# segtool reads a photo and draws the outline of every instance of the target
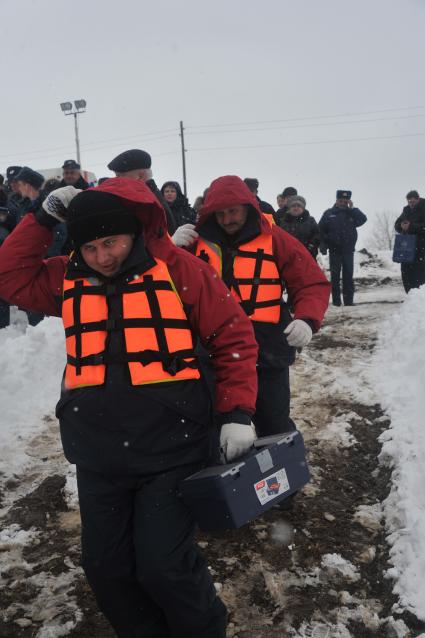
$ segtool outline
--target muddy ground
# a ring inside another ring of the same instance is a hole
[[[376,340],[376,330],[382,320],[401,299],[388,282],[388,295],[380,293],[378,303],[374,287],[368,283],[354,308],[330,310],[323,330],[296,362],[292,372],[293,417],[305,437],[313,480],[295,500],[292,511],[273,509],[264,516],[239,530],[213,534],[199,534],[199,540],[209,561],[216,586],[229,609],[228,637],[251,638],[293,637],[316,638],[413,638],[425,631],[425,625],[409,614],[398,609],[391,582],[384,576],[388,566],[388,553],[380,506],[390,490],[390,471],[379,465],[379,435],[390,424],[370,388],[365,374]],[[1,522],[2,530],[18,527],[29,535],[20,542],[0,543],[2,570],[0,633],[1,638],[54,638],[65,635],[75,638],[112,638],[114,634],[99,613],[79,567],[79,518],[77,509],[66,500],[65,479],[68,470],[60,452],[55,420],[47,414],[45,433],[31,443],[35,460],[31,472],[2,483],[4,505]]]

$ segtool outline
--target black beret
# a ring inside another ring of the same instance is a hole
[[[81,168],[79,163],[78,163],[74,160],[70,159],[72,160],[65,160],[63,165],[62,168],[63,169],[67,169],[78,170]]]
[[[351,199],[352,192],[349,190],[337,190],[336,195],[336,199],[347,199],[347,200]]]
[[[20,172],[22,167],[20,166],[9,166],[6,171],[7,180],[10,182],[16,179],[16,175]]]
[[[138,169],[147,169],[151,168],[151,156],[145,151],[137,149],[132,149],[123,152],[114,158],[107,166],[111,171],[122,173]]]
[[[43,175],[39,173],[28,167],[24,166],[21,169],[19,173],[14,177],[17,181],[21,181],[29,184],[37,189],[41,188],[41,187],[45,180]]]

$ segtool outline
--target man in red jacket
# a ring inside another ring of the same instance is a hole
[[[175,247],[167,235],[164,213],[156,198],[142,182],[114,177],[97,188],[78,193],[71,185],[51,193],[37,212],[28,214],[0,250],[0,296],[27,309],[63,317],[67,357],[61,398],[56,409],[66,458],[76,465],[82,525],[82,563],[100,607],[120,638],[160,637],[225,638],[226,609],[216,594],[206,563],[194,541],[194,524],[178,493],[178,482],[203,467],[210,452],[212,413],[208,392],[196,361],[194,338],[198,337],[211,355],[216,375],[215,420],[221,424],[220,441],[228,461],[248,450],[256,436],[250,422],[255,406],[257,348],[250,323],[212,270],[187,252]],[[55,224],[66,219],[75,250],[71,257],[44,258]]]
[[[305,347],[319,328],[329,302],[330,284],[312,257],[301,243],[273,223],[271,215],[266,215],[261,212],[257,199],[240,178],[235,176],[224,176],[213,181],[208,190],[196,229],[199,236],[189,249],[213,267],[226,284],[232,295],[240,304],[252,321],[259,350],[257,367],[258,379],[258,394],[254,423],[259,437],[293,430],[295,426],[290,418],[290,400],[289,367],[294,361],[296,348]],[[282,295],[285,289],[288,295],[288,304],[283,302]]]

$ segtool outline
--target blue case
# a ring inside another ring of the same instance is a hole
[[[409,263],[413,262],[415,258],[416,248],[416,235],[410,234],[396,234],[395,239],[392,260],[397,263]]]
[[[231,463],[207,468],[185,479],[180,485],[182,496],[192,513],[200,528],[205,531],[221,530],[238,528],[261,515],[275,505],[301,489],[310,479],[310,473],[306,462],[304,442],[299,431],[257,439],[254,449],[247,455]]]

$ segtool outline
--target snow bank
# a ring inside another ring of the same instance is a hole
[[[408,609],[420,619],[425,621],[425,491],[424,486],[425,472],[424,468],[425,448],[425,286],[417,290],[411,290],[404,303],[391,317],[383,327],[374,359],[372,373],[382,406],[388,413],[392,422],[390,428],[381,437],[383,444],[381,460],[393,467],[391,492],[384,505],[391,560],[393,568],[388,571],[388,576],[395,579],[394,592],[399,596],[401,608]]]
[[[35,327],[28,326],[26,330],[20,326],[13,325],[0,331],[1,362],[0,387],[0,447],[2,451],[0,469],[5,475],[20,474],[28,458],[25,451],[28,439],[42,431],[43,427],[42,416],[52,412],[59,397],[61,380],[65,362],[64,333],[62,323],[58,318],[47,318]]]

